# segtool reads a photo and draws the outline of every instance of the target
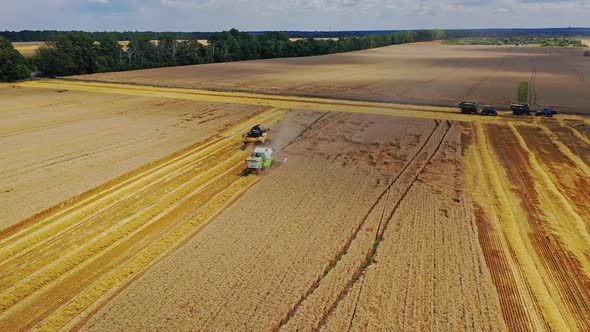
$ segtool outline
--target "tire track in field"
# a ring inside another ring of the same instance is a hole
[[[469,88],[461,98],[461,100],[465,100],[472,95],[475,91],[479,89],[481,85],[490,79],[490,77],[489,76],[485,76],[480,79],[474,85]],[[497,71],[501,69],[504,65],[506,59],[505,55],[495,67],[493,71]]]
[[[279,323],[276,329],[279,329],[286,325],[293,318],[304,303],[320,287],[323,280],[338,264],[347,253],[357,238],[360,231],[364,226],[370,216],[384,198],[388,196],[391,189],[402,177],[410,167],[423,152],[426,146],[431,144],[431,140],[436,132],[442,127],[442,122],[436,121],[433,129],[429,134],[427,138],[416,152],[390,182],[386,188],[382,192],[365,214],[361,221],[347,240],[342,248],[338,252],[334,258],[329,261],[323,273],[315,280],[311,286],[293,306],[286,315]]]
[[[537,66],[535,61],[534,58],[531,58],[532,69],[531,76],[529,80],[529,99],[528,104],[537,106],[536,82],[537,70]]]
[[[197,144],[121,177],[41,213],[0,233],[0,295],[0,330],[30,329],[42,323],[44,329],[53,330],[61,328],[89,307],[100,302],[102,296],[121,288],[134,276],[143,271],[157,259],[184,240],[252,184],[257,181],[257,177],[243,177],[239,175],[246,153],[235,153],[241,142],[241,133],[248,130],[252,123],[276,121],[282,115],[282,111],[270,110],[221,134],[209,141]]]
[[[353,277],[348,282],[345,286],[344,291],[339,295],[337,299],[326,311],[319,324],[314,330],[320,330],[326,323],[329,317],[343,300],[355,283],[361,276],[369,266],[373,265],[373,259],[383,239],[383,237],[389,225],[401,203],[406,197],[408,193],[412,188],[421,174],[422,174],[433,158],[439,151],[442,144],[445,140],[453,125],[450,121],[444,121],[446,129],[444,129],[444,133],[439,141],[432,144],[437,144],[434,150],[429,156],[412,179],[408,186],[404,189],[401,196],[396,202],[386,219],[381,218],[379,224],[371,250],[362,263],[360,269],[354,273]],[[439,124],[435,129],[441,128],[442,124]]]

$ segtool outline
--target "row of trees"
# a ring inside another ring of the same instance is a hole
[[[57,36],[55,40],[42,47],[34,59],[41,74],[65,76],[70,75],[171,66],[285,57],[298,57],[352,51],[412,42],[440,39],[444,38],[444,32],[439,30],[431,30],[409,31],[386,34],[328,40],[308,39],[293,41],[284,33],[274,32],[258,35],[233,30],[212,34],[206,46],[199,43],[197,39],[178,40],[175,35],[161,34],[159,39],[153,41],[148,33],[130,40],[126,50],[113,38],[107,35],[97,40],[90,35],[82,33],[68,33]]]
[[[60,34],[40,48],[30,61],[30,66],[41,75],[55,75],[60,76],[172,66],[285,57],[299,57],[353,51],[390,45],[439,39],[444,38],[444,32],[440,30],[430,30],[408,31],[358,37],[342,37],[337,40],[306,39],[291,41],[286,33],[272,32],[261,34],[252,34],[233,30],[212,34],[208,40],[208,45],[201,44],[197,39],[179,40],[176,35],[163,33],[154,41],[150,33],[138,34],[124,47],[112,36],[107,34],[99,38],[90,33],[74,32]]]
[[[465,38],[449,39],[444,41],[444,44],[451,45],[529,45],[539,45],[545,47],[587,47],[587,45],[583,44],[581,40],[561,37],[560,38],[550,37],[526,37],[521,36],[517,37],[495,38]]]
[[[96,40],[102,39],[108,36],[116,40],[129,40],[146,37],[152,40],[158,40],[163,35],[173,35],[180,40],[199,39],[204,40],[209,39],[215,32],[159,32],[147,31],[143,32],[133,31],[93,32],[71,31],[45,30],[23,30],[21,31],[0,31],[0,35],[13,42],[33,42],[53,40],[59,35],[66,33],[83,33],[91,35]],[[364,30],[362,31],[283,31],[290,38],[329,38],[352,37],[361,37],[371,35],[388,34],[394,32],[398,32],[401,30]],[[257,35],[261,35],[269,33],[269,31],[248,32]]]
[[[5,82],[11,82],[28,78],[31,74],[31,70],[27,60],[14,48],[10,41],[0,36],[0,81]]]
[[[72,31],[44,30],[23,30],[21,31],[0,31],[0,35],[13,42],[42,42],[54,40],[60,35],[71,33],[80,33],[88,35],[97,40],[102,39],[106,37],[110,37],[116,40],[129,40],[141,37],[147,37],[153,40],[159,39],[162,34],[168,35],[172,34],[176,36],[176,39],[181,39],[185,40],[190,39],[208,39],[214,32],[160,32],[146,31],[142,32],[134,31],[127,31],[121,32],[117,31],[109,32],[94,32]]]

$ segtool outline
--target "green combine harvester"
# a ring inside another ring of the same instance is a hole
[[[254,173],[258,174],[268,168],[270,168],[273,160],[274,150],[270,148],[259,147],[254,149],[254,151],[250,157],[246,159],[247,167],[245,171],[247,173],[245,174]]]

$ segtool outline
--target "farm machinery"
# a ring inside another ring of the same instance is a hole
[[[485,105],[483,109],[480,114],[486,116],[497,116],[497,112],[496,109],[489,105]]]
[[[529,105],[527,104],[511,104],[510,107],[513,113],[513,115],[531,115],[531,110]]]
[[[542,110],[536,111],[535,115],[538,116],[553,117],[553,115],[557,114],[557,111],[551,108],[547,107],[546,107]]]
[[[245,150],[249,144],[264,144],[271,140],[268,138],[269,133],[269,129],[264,127],[260,125],[254,125],[249,132],[243,135],[243,143],[242,150]]]
[[[459,109],[460,107],[462,113],[465,114],[480,114],[485,116],[489,115],[493,116],[497,115],[497,113],[496,109],[489,105],[487,105],[483,106],[483,108],[481,112],[479,112],[479,104],[474,102],[467,102],[463,101],[459,103]]]
[[[460,107],[462,113],[467,114],[477,114],[478,112],[478,104],[474,102],[467,102],[463,101],[459,103],[459,109]]]
[[[251,156],[245,160],[247,167],[245,171],[246,174],[253,173],[258,174],[266,169],[271,167],[273,160],[274,150],[271,148],[259,147],[255,148]]]

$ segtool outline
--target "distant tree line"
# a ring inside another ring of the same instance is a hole
[[[538,38],[543,37],[548,38],[569,37],[590,36],[590,28],[529,28],[525,29],[521,28],[510,28],[508,29],[455,29],[445,30],[446,36],[447,39],[466,38]]]
[[[444,41],[444,44],[451,45],[528,45],[539,45],[543,47],[587,47],[587,45],[583,44],[581,40],[562,37],[559,38],[555,37],[530,37],[514,36],[516,37],[490,38],[492,37],[478,38],[464,38],[448,39]]]
[[[163,35],[173,35],[178,40],[185,40],[196,39],[207,40],[216,32],[157,32],[149,31],[143,32],[133,31],[117,32],[119,31],[107,32],[60,31],[54,30],[23,30],[21,31],[0,31],[0,35],[13,42],[34,42],[55,40],[57,36],[66,33],[83,33],[88,34],[96,40],[101,39],[107,36],[119,41],[128,41],[133,39],[146,37],[152,40],[158,40]],[[389,34],[395,32],[400,32],[403,30],[365,30],[361,31],[281,31],[290,38],[329,38],[352,37],[361,37],[371,35]],[[248,33],[256,35],[263,35],[273,31],[253,31]]]
[[[443,30],[430,30],[408,31],[360,37],[342,37],[337,40],[306,39],[291,41],[285,33],[275,32],[257,35],[233,30],[212,34],[208,40],[208,45],[202,45],[196,38],[185,40],[177,40],[178,35],[161,33],[155,41],[150,33],[136,34],[129,42],[126,49],[112,36],[107,34],[99,38],[90,33],[72,32],[56,35],[54,39],[38,50],[36,55],[31,58],[31,66],[41,75],[52,75],[63,76],[138,69],[211,63],[284,57],[299,57],[353,51],[390,45],[441,39],[445,36]]]
[[[42,42],[55,40],[59,35],[73,33],[88,35],[95,40],[98,40],[107,37],[120,41],[126,41],[138,38],[148,37],[151,40],[157,40],[163,35],[174,35],[176,39],[180,40],[197,39],[207,40],[215,32],[155,32],[149,31],[143,32],[131,31],[119,32],[115,31],[111,32],[94,32],[72,31],[42,30],[23,30],[21,31],[0,31],[0,35],[13,42]]]
[[[590,28],[530,28],[526,29],[516,28],[508,29],[451,29],[445,31],[448,39],[473,37],[502,38],[513,37],[517,36],[522,37],[526,36],[531,37],[557,37],[590,36]],[[209,39],[216,32],[153,32],[149,31],[145,32],[130,31],[120,32],[116,31],[110,32],[83,32],[91,35],[93,39],[98,40],[107,36],[119,41],[126,41],[146,36],[152,40],[156,40],[160,39],[161,35],[173,35],[178,40],[202,39],[203,40]],[[329,38],[352,37],[362,37],[372,35],[378,35],[389,34],[403,31],[397,30],[362,30],[358,31],[281,31],[290,38]],[[13,42],[49,41],[64,33],[77,32],[83,31],[78,31],[37,30],[25,30],[21,31],[0,31],[0,35]],[[248,33],[256,35],[264,35],[270,31],[252,31]]]

